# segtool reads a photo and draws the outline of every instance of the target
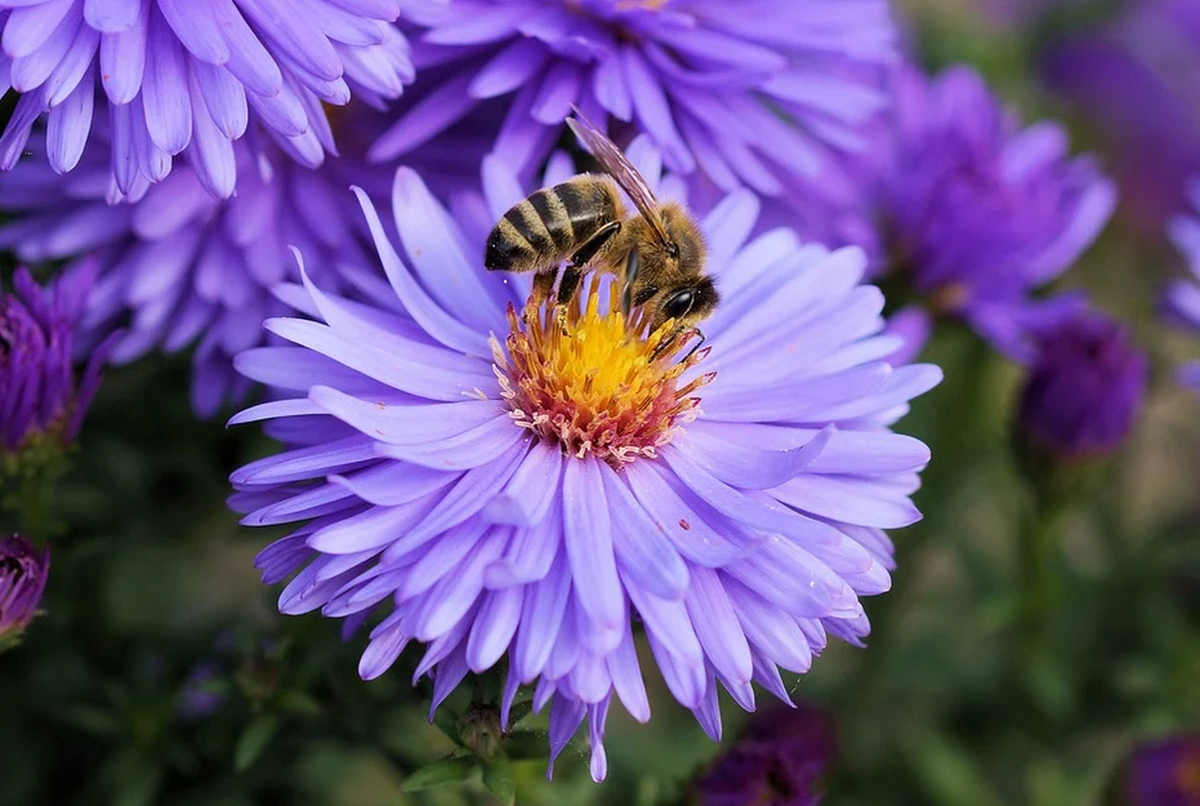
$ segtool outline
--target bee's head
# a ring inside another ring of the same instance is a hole
[[[690,327],[708,318],[713,312],[719,301],[719,296],[711,277],[704,275],[690,283],[665,289],[658,295],[650,325],[651,332],[673,318],[680,327]]]

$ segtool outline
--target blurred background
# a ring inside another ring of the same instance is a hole
[[[1200,172],[1200,70],[1200,34],[1192,42],[1194,62],[1159,63],[1169,48],[1152,37],[1139,51],[1117,33],[1130,3],[1039,0],[904,0],[899,11],[908,24],[911,49],[928,69],[968,62],[1026,122],[1049,116],[1068,124],[1074,152],[1094,151],[1120,186],[1121,207],[1099,240],[1057,283],[1063,288],[1086,288],[1098,306],[1128,322],[1152,364],[1150,391],[1132,434],[1079,494],[1048,512],[1029,483],[1029,464],[1014,447],[1023,370],[959,325],[939,326],[921,357],[944,368],[947,381],[917,401],[901,429],[928,442],[934,457],[916,499],[925,521],[894,533],[898,562],[891,593],[866,601],[874,632],[864,650],[835,641],[803,679],[786,678],[796,700],[813,704],[831,717],[837,747],[825,773],[829,806],[880,806],[884,804],[1078,806],[1122,801],[1115,779],[1142,742],[1200,728],[1200,400],[1173,379],[1175,365],[1200,353],[1200,339],[1164,329],[1156,308],[1162,285],[1185,274],[1185,259],[1168,241],[1164,221],[1184,209],[1185,177]],[[356,673],[363,637],[342,642],[337,625],[318,616],[281,617],[252,564],[256,553],[282,531],[243,529],[225,506],[229,471],[274,449],[255,427],[224,428],[222,415],[198,424],[188,403],[188,356],[150,358],[108,372],[66,473],[35,515],[53,537],[53,566],[43,607],[19,648],[0,655],[0,802],[1,806],[330,804],[356,806],[487,804],[498,800],[477,772],[435,768],[451,785],[413,789],[404,782],[463,743],[486,753],[488,717],[472,709],[497,695],[498,677],[461,685],[432,726],[425,717],[431,684],[410,688],[411,653],[383,678],[364,684]],[[580,739],[559,759],[553,784],[545,782],[545,720],[529,716],[506,745],[517,802],[526,805],[687,803],[692,779],[737,738],[748,716],[726,699],[726,742],[714,746],[651,674],[652,721],[641,726],[615,708],[608,727],[609,781],[593,785]],[[1022,564],[1032,531],[1051,548],[1038,636],[1024,628]],[[1131,86],[1112,81],[1099,60],[1082,69],[1073,60],[1089,48],[1123,61]]]

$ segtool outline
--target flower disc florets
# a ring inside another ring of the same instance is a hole
[[[615,468],[640,457],[655,458],[658,448],[670,442],[680,424],[694,418],[699,399],[690,395],[713,378],[713,374],[702,375],[678,388],[679,377],[706,354],[698,351],[682,361],[673,360],[690,338],[675,334],[676,323],[669,321],[647,336],[644,311],[634,311],[627,321],[617,302],[618,284],[609,284],[606,293],[596,279],[585,288],[585,303],[558,307],[554,300],[532,295],[520,315],[511,304],[506,314],[511,328],[504,348],[492,337],[496,373],[514,422],[537,433],[541,439],[558,443],[566,454],[581,458],[591,453]],[[602,296],[608,297],[604,311],[600,303]]]

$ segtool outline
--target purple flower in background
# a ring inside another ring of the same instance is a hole
[[[754,716],[736,744],[716,758],[694,783],[691,802],[695,806],[816,806],[822,799],[819,781],[836,754],[836,740],[833,721],[829,713],[803,702],[795,711],[778,706]]]
[[[1140,413],[1148,381],[1148,358],[1131,343],[1126,326],[1093,310],[1071,317],[1036,334],[1036,355],[1022,390],[1018,416],[1023,440],[1036,450],[1070,463],[1111,455],[1126,441]]]
[[[63,0],[0,0],[0,93],[11,88],[22,95],[0,142],[0,168],[8,170],[18,161],[37,119],[46,118],[45,158],[58,174],[73,170],[81,158],[96,114],[107,119],[111,175],[122,194],[129,195],[139,181],[159,182],[170,173],[173,156],[185,152],[198,181],[210,194],[226,198],[233,192],[240,163],[233,145],[255,121],[294,159],[312,168],[320,164],[326,152],[337,153],[323,104],[345,105],[353,93],[373,104],[398,96],[414,75],[405,38],[392,23],[400,9],[395,0]],[[108,101],[96,102],[101,90]]]
[[[1029,345],[1024,333],[1079,308],[1077,302],[1066,297],[1042,303],[1032,301],[1030,293],[1061,275],[1094,240],[1110,216],[1115,200],[1114,188],[1089,157],[1069,158],[1066,130],[1056,123],[1043,121],[1022,129],[972,69],[958,66],[930,79],[910,67],[895,73],[896,106],[879,134],[880,144],[851,170],[868,194],[860,203],[870,219],[844,231],[846,240],[864,245],[873,255],[877,273],[900,272],[934,312],[961,318],[1000,350],[1019,359],[1029,358]]]
[[[1171,239],[1187,261],[1192,278],[1174,280],[1168,285],[1164,299],[1169,321],[1200,333],[1200,219],[1193,215],[1176,217],[1170,224],[1169,231]],[[1200,362],[1189,362],[1179,369],[1179,378],[1185,385],[1200,390]],[[1200,212],[1200,182],[1193,180],[1189,188],[1194,210]]]
[[[827,147],[852,148],[863,145],[858,127],[885,104],[877,68],[893,58],[895,30],[887,3],[880,0],[692,0],[463,0],[449,4],[432,0],[406,1],[401,14],[413,30],[414,58],[427,90],[418,100],[405,104],[395,125],[379,139],[371,155],[381,161],[400,157],[463,118],[489,117],[497,99],[506,99],[495,152],[525,176],[535,169],[564,130],[562,124],[574,103],[602,129],[615,119],[651,136],[673,172],[688,173],[698,169],[725,191],[745,184],[768,196],[783,193],[787,175],[812,176],[818,172]]]
[[[23,537],[16,535],[0,536],[0,651],[14,646],[28,625],[37,614],[37,608],[42,596],[49,573],[50,553],[48,548],[39,552]]]
[[[214,660],[208,659],[200,662],[190,671],[179,692],[176,707],[177,714],[184,720],[200,720],[211,716],[218,711],[228,698],[223,686],[226,670]]]
[[[0,227],[0,249],[12,249],[25,261],[73,260],[98,263],[100,276],[78,324],[92,341],[123,327],[110,359],[126,363],[159,346],[171,352],[196,344],[192,392],[193,406],[200,415],[211,415],[224,401],[241,396],[248,384],[232,370],[231,355],[263,342],[262,319],[287,309],[271,297],[269,287],[296,274],[289,246],[296,246],[326,273],[321,281],[339,282],[342,269],[369,265],[366,231],[347,186],[379,181],[351,156],[331,158],[316,172],[294,163],[280,149],[265,143],[256,151],[248,138],[233,144],[240,175],[238,195],[224,201],[213,197],[191,165],[180,166],[161,183],[143,187],[144,195],[133,204],[110,204],[106,142],[93,140],[78,168],[68,177],[59,177],[41,160],[24,161],[0,183],[0,208],[19,215]]]
[[[1041,70],[1048,83],[1087,116],[1106,151],[1121,188],[1123,216],[1155,238],[1160,237],[1163,220],[1184,210],[1186,178],[1200,174],[1200,83],[1195,78],[1200,72],[1200,6],[1192,0],[1142,0],[1112,5],[1121,12],[1107,24],[1081,26],[1044,51]]]
[[[78,434],[84,415],[100,383],[100,371],[109,346],[106,342],[93,351],[81,378],[77,381],[73,366],[76,331],[95,278],[96,266],[93,261],[85,261],[45,288],[39,287],[25,268],[18,268],[14,278],[14,290],[0,297],[0,459],[18,454],[33,442],[64,446],[70,444]]]
[[[1120,806],[1200,806],[1200,734],[1182,734],[1146,742],[1137,747],[1124,766],[1119,799]]]
[[[291,345],[258,347],[237,357],[246,377],[274,386],[280,398],[242,412],[233,423],[267,420],[289,449],[235,471],[233,505],[250,525],[302,524],[261,553],[257,562],[269,585],[291,578],[278,601],[284,614],[320,611],[355,628],[380,609],[390,610],[373,628],[358,671],[367,680],[383,674],[412,640],[427,645],[415,677],[433,673],[435,709],[470,671],[482,672],[508,657],[502,721],[520,685],[535,684],[534,707],[550,707],[550,746],[555,757],[587,718],[594,779],[605,778],[604,725],[614,693],[637,720],[649,719],[649,704],[634,646],[635,623],[642,623],[653,657],[670,690],[715,740],[722,733],[717,690],[723,686],[743,708],[754,708],[753,681],[787,701],[778,667],[804,673],[832,635],[858,644],[869,628],[859,598],[887,590],[893,549],[884,531],[920,518],[909,498],[930,455],[922,442],[889,431],[910,400],[939,382],[940,370],[923,364],[894,368],[882,360],[903,342],[883,333],[881,292],[860,284],[865,262],[857,248],[831,253],[779,228],[750,239],[759,210],[755,195],[743,190],[732,194],[701,220],[723,304],[705,326],[706,348],[684,359],[685,343],[654,353],[663,335],[632,333],[614,303],[615,285],[594,277],[584,281],[586,301],[560,318],[530,299],[529,277],[485,273],[480,267],[486,230],[524,191],[503,162],[491,157],[483,165],[487,199],[460,197],[448,212],[411,169],[397,171],[393,211],[403,255],[391,246],[373,206],[360,194],[388,280],[367,305],[325,294],[311,284],[279,291],[315,317],[271,319],[267,329]],[[659,177],[642,140],[629,150],[654,185]],[[664,183],[662,197],[673,197],[681,183]],[[552,162],[550,180],[572,168]]]

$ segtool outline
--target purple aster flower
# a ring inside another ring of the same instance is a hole
[[[32,444],[65,447],[77,436],[85,413],[100,383],[100,370],[108,349],[107,343],[93,351],[81,377],[77,380],[73,365],[76,331],[95,278],[96,266],[93,261],[85,261],[44,289],[36,284],[27,269],[19,267],[14,278],[14,290],[0,297],[0,458],[17,456]]]
[[[775,707],[754,716],[735,745],[715,759],[693,785],[691,802],[696,806],[816,806],[823,799],[819,781],[835,755],[836,740],[832,718],[827,712],[807,704],[801,704],[796,710]]]
[[[414,29],[414,58],[428,92],[404,108],[394,126],[379,139],[372,153],[377,160],[391,160],[434,138],[452,122],[479,114],[495,99],[506,98],[506,116],[497,133],[496,153],[523,174],[537,166],[563,132],[562,122],[574,103],[603,129],[610,120],[630,123],[636,131],[650,134],[672,171],[688,173],[698,169],[727,191],[744,184],[770,196],[783,193],[787,176],[812,176],[818,171],[827,147],[852,148],[863,144],[857,128],[885,104],[876,69],[893,58],[895,31],[887,3],[879,0],[606,0],[408,0],[401,15]]]
[[[777,228],[751,239],[759,204],[748,190],[734,192],[701,220],[723,304],[703,328],[709,339],[692,355],[683,338],[656,352],[664,333],[648,334],[613,305],[618,289],[603,278],[586,278],[581,302],[558,315],[531,298],[529,277],[481,270],[485,232],[524,191],[502,161],[491,157],[483,166],[487,199],[459,197],[447,211],[411,169],[397,171],[393,200],[400,252],[389,241],[373,205],[359,192],[388,281],[367,305],[328,295],[311,283],[279,290],[314,317],[271,319],[266,328],[291,345],[256,348],[237,357],[237,366],[248,378],[273,385],[280,397],[239,414],[233,423],[267,420],[288,449],[235,471],[232,504],[247,525],[300,524],[257,558],[267,584],[291,577],[278,602],[284,614],[320,611],[355,628],[380,610],[358,670],[366,680],[382,675],[412,641],[426,645],[415,675],[433,674],[435,709],[466,675],[508,660],[502,722],[520,685],[535,685],[534,706],[550,708],[550,746],[555,757],[587,718],[594,779],[605,778],[604,725],[614,694],[637,720],[649,719],[650,707],[633,639],[639,623],[669,690],[715,740],[722,733],[717,690],[723,686],[744,709],[756,705],[752,680],[787,702],[778,667],[804,673],[831,635],[858,644],[870,629],[859,598],[887,590],[893,550],[884,530],[908,525],[920,517],[909,498],[930,455],[922,443],[889,430],[913,398],[939,382],[940,370],[928,365],[891,366],[880,359],[901,347],[902,339],[882,334],[882,294],[860,282],[866,262],[860,250],[802,246],[793,232]],[[653,185],[660,175],[642,141],[629,150]],[[673,197],[682,182],[663,183],[660,196]]]
[[[1200,263],[1200,220],[1194,215],[1177,217],[1170,224],[1169,231],[1171,239],[1186,259],[1191,278],[1174,280],[1168,285],[1164,300],[1168,319],[1173,323],[1187,328],[1195,332],[1200,332]],[[1179,369],[1179,380],[1194,389],[1200,389],[1200,362],[1189,362]],[[1200,212],[1200,182],[1193,180],[1189,190],[1194,209]]]
[[[1131,343],[1126,326],[1093,310],[1066,319],[1036,334],[1036,354],[1021,394],[1018,417],[1022,438],[1034,449],[1067,462],[1083,461],[1113,454],[1128,437],[1140,413],[1148,381],[1148,359]]]
[[[37,608],[42,596],[49,573],[50,553],[48,548],[39,552],[23,537],[16,535],[0,536],[0,651],[14,646],[28,625],[37,614]]]
[[[1057,123],[1042,121],[1023,129],[971,68],[955,67],[930,80],[913,68],[900,69],[895,76],[896,105],[879,132],[879,146],[850,170],[868,195],[858,203],[869,219],[849,215],[843,223],[843,239],[869,248],[878,273],[901,273],[935,313],[958,316],[1002,351],[1017,358],[1029,357],[1024,332],[1078,308],[1078,301],[1067,298],[1044,303],[1033,303],[1030,293],[1061,275],[1102,230],[1115,202],[1114,188],[1089,157],[1069,158],[1066,131]]]
[[[1121,806],[1200,806],[1200,734],[1181,734],[1147,742],[1136,748],[1124,766],[1118,802]]]
[[[313,168],[321,163],[325,153],[337,153],[322,104],[345,105],[353,93],[372,103],[397,97],[414,75],[405,38],[392,23],[400,10],[397,0],[47,0],[0,0],[0,93],[13,89],[22,95],[0,141],[0,168],[11,169],[22,153],[35,122],[44,116],[46,123],[45,157],[58,174],[73,170],[81,158],[96,114],[107,118],[112,177],[124,195],[140,180],[159,182],[170,173],[173,155],[184,153],[203,186],[212,194],[227,198],[233,191],[240,162],[233,146],[254,120],[293,158]],[[97,105],[96,95],[102,91],[108,102]]]
[[[200,415],[211,415],[223,402],[240,396],[249,385],[232,370],[231,356],[263,341],[263,318],[286,309],[269,294],[269,287],[296,273],[289,247],[298,247],[327,273],[320,280],[336,283],[342,268],[371,265],[364,248],[368,235],[347,188],[350,183],[379,183],[353,155],[329,159],[317,172],[296,164],[274,145],[247,137],[232,146],[240,169],[239,193],[226,201],[211,196],[200,174],[189,165],[180,166],[158,185],[140,181],[129,204],[111,204],[107,144],[94,137],[78,167],[68,178],[59,177],[41,160],[24,161],[0,185],[0,208],[20,215],[0,228],[0,249],[10,248],[28,262],[71,259],[97,262],[101,276],[78,322],[87,335],[99,339],[119,327],[125,328],[110,356],[115,363],[126,363],[159,346],[171,352],[196,344],[192,393],[194,407]]]
[[[1050,85],[1093,121],[1096,135],[1108,154],[1121,188],[1123,217],[1153,237],[1159,237],[1163,220],[1185,209],[1185,179],[1200,173],[1200,83],[1194,79],[1200,72],[1200,7],[1192,0],[1139,0],[1113,5],[1120,12],[1108,24],[1081,26],[1046,50],[1042,58],[1042,72]]]

